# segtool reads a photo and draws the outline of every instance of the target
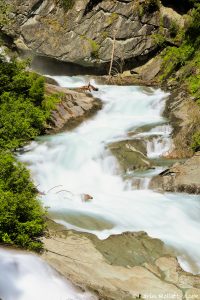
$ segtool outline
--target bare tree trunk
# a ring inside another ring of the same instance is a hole
[[[110,78],[113,64],[114,57],[115,47],[116,38],[117,30],[114,35],[113,41],[113,45],[111,54],[111,58],[109,72],[108,74]]]

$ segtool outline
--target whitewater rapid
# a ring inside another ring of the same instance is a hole
[[[200,248],[199,231],[200,227],[199,220],[200,205],[199,198],[185,194],[166,194],[157,193],[148,189],[149,178],[163,168],[157,168],[141,175],[144,179],[139,190],[134,189],[131,179],[125,179],[121,176],[118,163],[108,150],[108,144],[114,141],[130,138],[128,132],[133,132],[141,138],[147,139],[147,151],[149,158],[157,158],[168,151],[171,144],[170,134],[172,129],[162,115],[165,106],[167,94],[158,89],[129,86],[116,86],[98,85],[99,89],[94,95],[103,101],[103,109],[96,114],[93,118],[84,122],[76,129],[58,134],[39,138],[24,149],[24,153],[19,155],[19,159],[28,164],[33,177],[40,191],[45,194],[42,198],[43,204],[49,208],[49,213],[55,221],[75,230],[95,233],[99,238],[104,239],[110,235],[130,231],[146,231],[150,236],[159,238],[177,251],[179,260],[184,269],[198,273],[200,269]],[[85,83],[85,79],[80,77],[54,77],[61,86],[70,87],[80,86]],[[94,198],[89,202],[82,201],[83,194],[89,194]],[[148,124],[150,129],[138,134],[137,129]]]
[[[49,266],[39,258],[33,255],[27,254],[23,252],[18,252],[11,250],[0,249],[0,299],[5,300],[75,300],[97,300],[97,298],[91,294],[83,291],[74,286],[67,280],[63,278],[59,275]]]

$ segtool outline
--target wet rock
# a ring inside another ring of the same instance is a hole
[[[145,142],[141,140],[127,140],[125,141],[116,142],[114,143],[109,145],[109,148],[114,155],[115,155],[118,160],[121,167],[124,171],[133,170],[143,170],[147,169],[151,167],[151,163],[149,159],[147,158],[146,153],[146,149]]]
[[[178,300],[188,299],[200,294],[200,276],[191,274],[183,271],[180,266],[177,260],[164,245],[160,240],[150,238],[145,232],[131,233],[129,232],[118,235],[114,235],[105,240],[100,240],[95,236],[91,234],[68,231],[60,225],[56,224],[51,221],[49,238],[44,238],[44,243],[46,250],[42,256],[47,262],[68,279],[85,289],[89,289],[97,293],[99,299],[119,300],[148,299],[157,299],[162,296],[165,299],[180,299]]]
[[[56,108],[52,111],[49,123],[47,132],[55,132],[63,129],[70,128],[76,125],[87,117],[95,112],[102,107],[101,101],[89,95],[65,88],[64,88],[50,84],[46,84],[46,94],[49,95],[57,94],[60,98],[60,102],[56,106]]]
[[[199,174],[200,158],[200,152],[197,152],[193,157],[189,159],[184,163],[183,164],[177,163],[170,168],[166,170],[159,175],[153,178],[150,184],[150,188],[155,189],[161,191],[166,191],[185,192],[193,194],[200,194],[200,178]]]

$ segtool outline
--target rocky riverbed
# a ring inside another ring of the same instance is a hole
[[[96,293],[100,299],[118,300],[145,299],[159,299],[159,297],[170,300],[170,299],[187,300],[200,298],[200,276],[193,275],[182,270],[176,258],[170,250],[158,239],[151,238],[144,232],[131,233],[127,232],[120,235],[113,235],[102,241],[95,236],[90,234],[76,232],[67,230],[63,227],[49,220],[49,235],[43,239],[45,251],[42,257],[46,261],[63,275],[82,288],[86,288]]]

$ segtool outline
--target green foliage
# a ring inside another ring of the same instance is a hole
[[[192,149],[195,151],[200,151],[200,131],[196,132],[193,136],[192,141]]]
[[[75,0],[60,0],[61,2],[61,4],[64,9],[64,10],[68,10],[72,8],[73,8],[73,6],[75,2]]]
[[[185,32],[177,31],[176,26],[170,30],[172,30],[171,35],[176,35],[175,39],[180,41],[182,40],[181,45],[176,47],[170,47],[166,48],[163,55],[163,59],[162,74],[160,77],[161,81],[166,79],[171,81],[176,80],[180,81],[186,87],[188,91],[193,97],[194,101],[200,105],[200,5],[199,1],[193,1],[194,7],[190,12],[190,19],[187,25]],[[194,151],[200,151],[200,140],[199,123],[199,119],[193,121],[193,130],[194,134],[192,140],[191,146]]]
[[[31,182],[29,173],[22,164],[16,161],[12,154],[2,151],[0,158],[0,212],[1,210],[0,219],[0,242],[19,245],[19,246],[38,251],[42,249],[42,244],[39,239],[45,229],[44,214],[42,207],[36,198],[37,192],[32,182]]]
[[[186,34],[189,42],[193,44],[196,48],[199,48],[200,44],[200,3],[195,2],[197,3],[196,4],[195,9],[192,10],[191,17],[188,29],[187,28]]]
[[[181,67],[185,65],[186,61],[190,59],[194,52],[194,50],[193,46],[186,43],[184,43],[179,47],[167,47],[163,54],[163,64],[162,68],[163,70],[161,78],[161,80],[164,80],[168,78],[173,72],[178,70]]]
[[[152,34],[152,38],[153,38],[155,44],[161,47],[161,46],[165,45],[166,41],[166,37],[162,34],[158,33],[156,34]]]
[[[184,78],[188,88],[188,91],[195,97],[198,104],[200,104],[200,51],[198,50],[196,50],[192,60],[191,61],[188,65],[186,70],[185,71],[185,78]]]
[[[33,139],[38,135],[44,132],[46,123],[50,115],[50,112],[59,100],[57,95],[53,96],[44,96],[44,78],[34,73],[27,72],[25,69],[25,64],[14,61],[10,63],[3,61],[3,58],[0,58],[0,148],[5,149],[15,149],[22,146],[27,140]]]
[[[37,191],[30,179],[30,175],[26,168],[14,158],[11,151],[22,146],[28,141],[43,133],[51,111],[60,100],[62,95],[54,95],[48,96],[44,95],[44,79],[37,74],[26,71],[26,63],[14,61],[8,63],[0,56],[0,213],[0,242],[19,245],[19,246],[38,251],[42,249],[42,244],[39,239],[45,229],[44,212],[40,203],[37,199]]]
[[[107,22],[108,24],[108,26],[113,24],[114,22],[118,20],[119,16],[117,13],[113,12],[108,16]]]
[[[3,26],[8,24],[8,16],[10,8],[8,4],[7,4],[5,0],[1,0],[0,3],[0,28],[4,27]]]
[[[158,10],[159,10],[160,6],[160,4],[159,0],[145,0],[141,5],[139,8],[139,13],[141,17],[145,14],[150,14]]]
[[[178,22],[172,21],[171,22],[169,30],[170,36],[171,38],[175,38],[177,35],[179,31],[179,27],[177,23]]]
[[[41,104],[43,109],[46,113],[46,118],[48,119],[50,117],[51,111],[55,108],[56,104],[57,104],[61,101],[62,95],[63,94],[52,94],[54,95],[45,96],[44,99]]]
[[[91,56],[95,58],[98,58],[99,54],[100,45],[94,40],[87,38],[87,39],[89,42],[92,48]]]

